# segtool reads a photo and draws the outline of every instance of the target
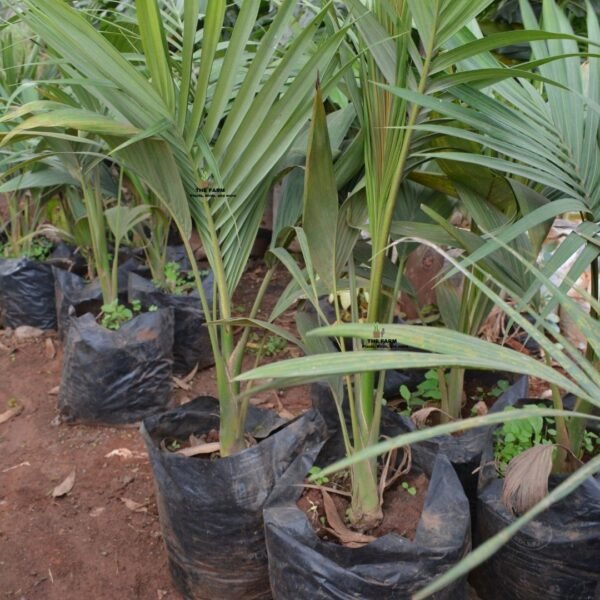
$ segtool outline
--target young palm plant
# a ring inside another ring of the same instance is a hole
[[[192,265],[204,312],[223,319],[231,318],[231,298],[239,282],[255,238],[270,186],[282,171],[302,161],[302,157],[282,158],[301,132],[310,113],[314,79],[320,72],[325,90],[333,87],[340,67],[335,56],[345,31],[323,35],[323,24],[329,9],[328,4],[285,44],[296,2],[284,0],[259,40],[254,37],[255,20],[261,5],[260,0],[245,1],[225,42],[225,0],[185,0],[183,7],[181,43],[169,37],[158,0],[135,2],[143,55],[123,55],[76,10],[52,0],[24,0],[19,14],[59,60],[63,77],[49,86],[49,99],[19,106],[5,120],[30,115],[4,136],[4,145],[23,136],[38,135],[101,142],[103,152],[139,178],[158,199],[181,232]],[[221,413],[220,450],[224,457],[244,448],[244,421],[247,404],[236,400],[239,384],[231,381],[241,368],[244,343],[235,347],[233,326],[209,324],[209,332],[215,360]],[[193,222],[197,229],[215,278],[216,301],[211,312],[188,241]],[[253,317],[270,279],[268,273],[253,312]]]
[[[476,417],[407,434],[376,444],[321,471],[318,476],[326,477],[338,470],[351,467],[358,462],[439,435],[461,431],[473,427],[496,425],[518,420],[549,416],[557,420],[562,419],[569,425],[568,432],[583,430],[592,421],[599,421],[600,417],[577,411],[566,411],[558,394],[558,387],[599,409],[598,392],[600,380],[596,364],[540,317],[541,313],[528,304],[524,315],[514,309],[502,295],[488,286],[459,262],[446,254],[446,258],[478,289],[521,327],[537,342],[552,364],[570,374],[566,378],[557,370],[515,351],[459,333],[446,330],[423,332],[423,328],[401,325],[386,325],[387,335],[403,343],[425,351],[427,355],[412,355],[420,366],[438,364],[445,360],[447,365],[468,366],[475,368],[500,368],[541,378],[550,384],[554,398],[554,409],[522,409]],[[557,459],[564,448],[557,435],[557,443],[534,447],[516,457],[507,470],[504,485],[503,501],[514,516],[505,528],[493,535],[449,571],[414,596],[419,599],[427,598],[491,557],[520,530],[557,502],[565,498],[586,480],[600,473],[600,457],[597,450],[588,448],[588,462],[582,463],[583,448],[580,443],[574,453],[579,465],[576,471],[549,492],[548,479],[551,471],[565,474],[555,467],[561,464]],[[517,256],[517,260],[540,284],[547,287],[572,320],[573,325],[585,338],[595,353],[600,349],[600,330],[597,320],[587,312],[532,264]],[[365,363],[373,357],[363,353],[362,357],[333,358],[335,365],[320,358],[320,377],[369,368]],[[369,326],[355,324],[321,328],[310,333],[316,336],[346,336],[368,338],[371,334]],[[374,360],[394,365],[404,363],[405,359],[390,354],[372,353],[381,355]],[[596,312],[600,306],[595,298],[581,291]],[[309,359],[301,366],[306,370],[319,368]],[[284,369],[280,376],[289,377],[294,369],[290,360],[290,369]],[[269,376],[264,367],[254,375]],[[571,424],[579,421],[581,426],[573,431]],[[498,240],[503,249],[509,247]],[[318,375],[313,371],[310,379]]]
[[[318,93],[315,102],[305,181],[303,228],[298,231],[306,267],[302,272],[284,250],[274,252],[295,276],[294,293],[290,290],[276,311],[302,294],[313,303],[322,323],[324,319],[318,307],[318,293],[336,293],[340,286],[350,287],[350,298],[356,299],[357,277],[364,277],[359,286],[367,288],[369,301],[366,329],[372,332],[379,322],[391,322],[397,294],[402,282],[403,253],[395,263],[389,246],[394,214],[403,182],[420,162],[416,154],[428,140],[417,127],[424,115],[417,105],[400,97],[391,90],[403,89],[417,97],[426,90],[451,88],[464,82],[464,75],[444,76],[443,87],[434,75],[434,67],[451,49],[469,21],[490,2],[405,2],[398,0],[374,3],[370,12],[358,0],[347,3],[356,21],[356,36],[360,58],[360,85],[351,86],[354,101],[363,108],[360,116],[364,137],[364,180],[340,209],[321,102]],[[360,355],[368,358],[372,368],[359,368],[346,382],[353,431],[344,433],[347,454],[353,455],[373,445],[379,437],[384,372],[380,373],[379,384],[375,386],[375,371],[393,362],[395,367],[426,366],[423,356],[384,357],[385,353],[370,351]],[[357,529],[367,530],[381,519],[381,504],[375,459],[352,463],[352,500],[350,520]],[[243,379],[267,376],[300,377],[304,365],[317,366],[307,358],[245,374]],[[358,233],[348,223],[368,230],[371,240],[369,257],[361,263],[353,254]],[[499,68],[495,71],[474,69],[468,75],[472,81],[502,80],[512,75],[509,69]],[[465,59],[509,41],[510,36],[487,41],[487,45],[471,44],[459,49]],[[340,365],[356,365],[347,352],[327,359],[339,363],[339,374],[353,371]],[[334,381],[333,390],[339,409],[342,391]],[[422,47],[415,44],[411,35],[414,22]],[[353,321],[358,321],[356,302],[353,308]],[[346,273],[349,281],[339,284],[338,280]],[[324,365],[316,370],[322,374],[329,368]],[[321,344],[316,352],[324,352]]]
[[[529,204],[530,210],[514,223],[510,218],[495,224],[488,222],[483,232],[495,234],[486,244],[481,241],[471,248],[470,262],[494,259],[503,251],[501,244],[511,243],[525,234],[547,229],[556,216],[566,213],[579,214],[581,222],[546,262],[543,272],[548,277],[561,270],[576,252],[578,257],[568,269],[561,289],[566,292],[587,268],[591,268],[592,296],[598,299],[598,246],[592,241],[598,230],[599,182],[600,174],[597,169],[600,91],[598,48],[600,44],[600,27],[596,13],[590,8],[587,12],[587,39],[575,38],[572,26],[561,8],[552,0],[544,0],[540,25],[527,1],[521,0],[520,7],[527,33],[552,32],[560,38],[532,42],[532,60],[519,68],[526,69],[536,68],[547,81],[537,86],[521,80],[519,86],[510,81],[494,84],[493,95],[465,86],[457,87],[450,91],[451,98],[458,99],[462,105],[396,88],[393,93],[406,100],[415,102],[446,117],[467,124],[468,128],[443,124],[423,125],[421,129],[481,145],[483,153],[433,150],[423,153],[423,160],[434,158],[486,167],[513,176],[511,185],[520,204]],[[464,62],[459,50],[453,50],[459,69],[497,68],[499,62],[488,53]],[[527,303],[539,296],[540,280],[520,283],[520,302]],[[519,281],[523,272],[512,257],[501,267],[505,280]],[[571,451],[576,452],[582,440],[581,421],[576,419],[571,425]],[[558,305],[556,297],[547,303],[541,317],[546,317]],[[581,399],[577,409],[583,412],[592,410],[591,405]],[[472,32],[466,35],[472,44],[481,43]],[[448,61],[440,61],[436,70],[449,67]],[[517,178],[529,180],[529,187],[524,187]],[[595,360],[590,347],[587,358]],[[563,430],[562,440],[566,445],[567,435]],[[582,58],[580,46],[586,51]],[[507,287],[516,292],[514,284]]]

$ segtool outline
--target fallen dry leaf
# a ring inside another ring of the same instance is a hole
[[[15,469],[27,466],[31,466],[29,462],[27,461],[25,461],[11,467],[6,468],[1,472],[4,473],[5,473]]]
[[[117,448],[106,454],[105,458],[119,457],[125,459],[145,459],[147,454],[140,452],[134,452],[127,448]]]
[[[179,378],[175,376],[173,376],[173,381],[176,387],[185,391],[189,391],[192,387],[186,382],[182,379]]]
[[[294,415],[284,407],[279,397],[279,395],[276,391],[272,391],[272,394],[276,401],[277,407],[276,411],[279,417],[283,418],[281,419],[292,420],[294,417]]]
[[[361,547],[375,540],[377,538],[362,533],[350,530],[344,523],[339,514],[335,505],[328,492],[322,489],[323,502],[328,524],[330,525],[330,528],[326,528],[329,532],[333,534],[339,539],[341,543],[349,547]]]
[[[128,498],[120,497],[120,499],[125,505],[128,509],[134,512],[147,512],[147,507],[143,504],[138,503]]]
[[[180,449],[175,453],[188,457],[192,457],[197,455],[210,454],[220,451],[220,442],[212,442],[189,447]]]
[[[43,336],[45,332],[41,329],[26,325],[18,326],[14,331],[14,337],[21,340],[35,338]]]
[[[483,416],[487,414],[488,412],[488,408],[486,404],[483,400],[480,400],[473,406],[472,410],[476,416]]]
[[[48,395],[58,395],[60,387],[61,386],[55,386],[55,387],[50,390],[49,389]]]
[[[46,338],[45,343],[45,351],[46,357],[50,360],[54,359],[56,356],[56,350],[53,342],[51,338]]]
[[[8,421],[22,412],[24,408],[22,405],[18,405],[12,408],[11,408],[0,414],[0,424],[4,423]]]
[[[425,428],[427,419],[435,412],[441,412],[439,408],[435,407],[429,406],[420,409],[411,414],[411,419],[414,423],[417,428],[420,429]]]
[[[182,378],[181,378],[185,383],[189,383],[192,381],[196,374],[198,370],[198,364],[196,364],[196,366],[186,375]]]
[[[52,493],[52,497],[56,498],[64,496],[69,493],[72,489],[74,485],[75,481],[76,472],[74,469],[60,484],[53,489]]]

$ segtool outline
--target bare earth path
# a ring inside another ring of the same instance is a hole
[[[151,470],[136,427],[123,429],[56,424],[56,395],[48,394],[59,384],[62,361],[62,347],[53,334],[41,338],[19,341],[0,329],[0,415],[16,401],[25,408],[21,413],[0,426],[0,600],[174,600],[180,598],[171,584],[158,520]],[[259,400],[260,405],[295,414],[308,406],[306,391],[292,390],[278,396],[274,393]],[[178,402],[215,391],[212,369],[196,374],[190,390],[176,390],[175,397]],[[71,491],[63,497],[53,498],[50,492],[74,470],[75,482]],[[260,282],[260,272],[249,273],[247,292]],[[116,449],[126,449],[129,457],[106,456]],[[273,302],[284,285],[283,279],[276,287]],[[55,356],[47,341],[51,338]]]

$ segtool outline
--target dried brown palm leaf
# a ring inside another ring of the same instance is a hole
[[[219,442],[212,442],[210,443],[206,443],[195,446],[183,448],[175,452],[187,457],[191,457],[199,455],[203,455],[212,454],[220,451],[221,447]]]
[[[433,406],[427,406],[418,410],[411,414],[411,419],[414,423],[417,429],[422,429],[426,427],[426,423],[428,419],[432,413],[438,412],[447,416],[450,421],[454,420],[449,414],[437,407]]]
[[[548,479],[552,469],[552,460],[555,444],[537,445],[529,449],[512,459],[507,468],[505,475],[502,494],[502,501],[508,510],[517,516],[527,511],[545,497],[548,493]]]
[[[323,500],[323,504],[327,520],[330,527],[325,528],[328,532],[336,536],[344,546],[356,548],[361,547],[375,540],[375,537],[351,530],[345,525],[339,514],[334,502],[326,491],[322,489]]]

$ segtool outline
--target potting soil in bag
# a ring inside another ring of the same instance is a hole
[[[57,325],[56,310],[54,294],[54,280],[51,266],[47,263],[23,258],[16,259],[0,259],[0,307],[5,325],[14,328],[25,325],[47,330],[56,329]]]
[[[455,469],[471,506],[472,519],[476,519],[476,513],[478,470],[486,443],[489,427],[481,427],[465,431],[458,436],[442,435],[434,439],[421,442],[419,446],[422,453],[429,453],[432,461],[439,452],[446,455]],[[318,382],[311,387],[311,395],[314,407],[322,413],[330,429],[339,429],[338,422],[338,414],[329,387]],[[528,377],[522,376],[498,398],[489,410],[489,414],[500,412],[526,396],[528,389]],[[384,422],[390,418],[394,419],[394,413],[384,408],[383,415]],[[349,413],[346,399],[344,399],[344,411],[349,422]],[[406,419],[407,426],[414,430],[413,422]],[[337,432],[337,436],[341,441],[341,433]]]
[[[262,511],[264,503],[275,485],[293,464],[302,471],[309,468],[321,447],[326,434],[326,428],[320,415],[312,410],[286,425],[271,412],[250,406],[245,430],[255,438],[261,442],[227,458],[188,457],[160,448],[173,439],[186,440],[191,434],[200,435],[219,429],[218,402],[205,398],[200,398],[161,415],[144,419],[141,432],[147,446],[154,474],[161,525],[173,580],[185,600],[271,599],[269,584]]]
[[[307,472],[305,464],[295,471],[290,469],[271,495],[264,510],[265,528],[272,591],[274,600],[337,600],[360,599],[393,600],[406,599],[454,565],[467,553],[470,547],[470,526],[469,505],[455,471],[446,456],[439,454],[433,459],[429,451],[422,452],[419,444],[411,445],[413,468],[426,474],[430,478],[427,494],[414,541],[393,533],[387,534],[359,548],[351,548],[319,538],[296,503],[302,492],[301,484]],[[462,578],[431,597],[436,599],[461,600],[466,599],[466,580]],[[389,414],[381,432],[388,437],[408,432],[410,428],[401,416]],[[327,442],[317,461],[318,466],[323,466],[342,456],[343,448]]]
[[[213,365],[214,361],[208,333],[205,323],[205,317],[200,305],[200,299],[197,290],[187,295],[177,295],[163,291],[150,281],[131,272],[129,276],[128,292],[129,300],[139,299],[144,305],[155,305],[159,307],[172,307],[174,312],[174,343],[173,348],[174,372],[178,374],[190,372],[197,364],[199,369],[203,369]],[[213,300],[213,276],[211,272],[203,281],[203,288],[209,303]]]
[[[487,600],[597,600],[600,596],[600,474],[588,479],[565,498],[557,502],[522,528],[489,559],[473,572],[471,581],[481,597]],[[516,520],[501,501],[503,480],[498,477],[493,459],[493,434],[489,432],[483,458],[478,490],[477,521],[474,538],[477,543],[482,543]],[[550,491],[566,477],[551,476],[549,487]]]
[[[53,268],[54,273],[56,310],[58,329],[62,339],[66,336],[72,313],[72,309],[75,308],[75,313],[81,315],[87,312],[94,312],[102,305],[102,290],[98,279],[91,282],[72,272],[57,268]],[[119,267],[117,285],[119,293],[119,301],[127,303],[127,287],[129,274],[139,268],[139,264],[135,258],[130,257]]]
[[[172,366],[173,318],[172,309],[161,309],[157,311],[138,315],[114,332],[99,325],[92,314],[87,313],[80,317],[72,317],[65,345],[63,369],[59,393],[59,410],[65,421],[114,424],[136,422],[146,416],[167,410],[172,383]]]

